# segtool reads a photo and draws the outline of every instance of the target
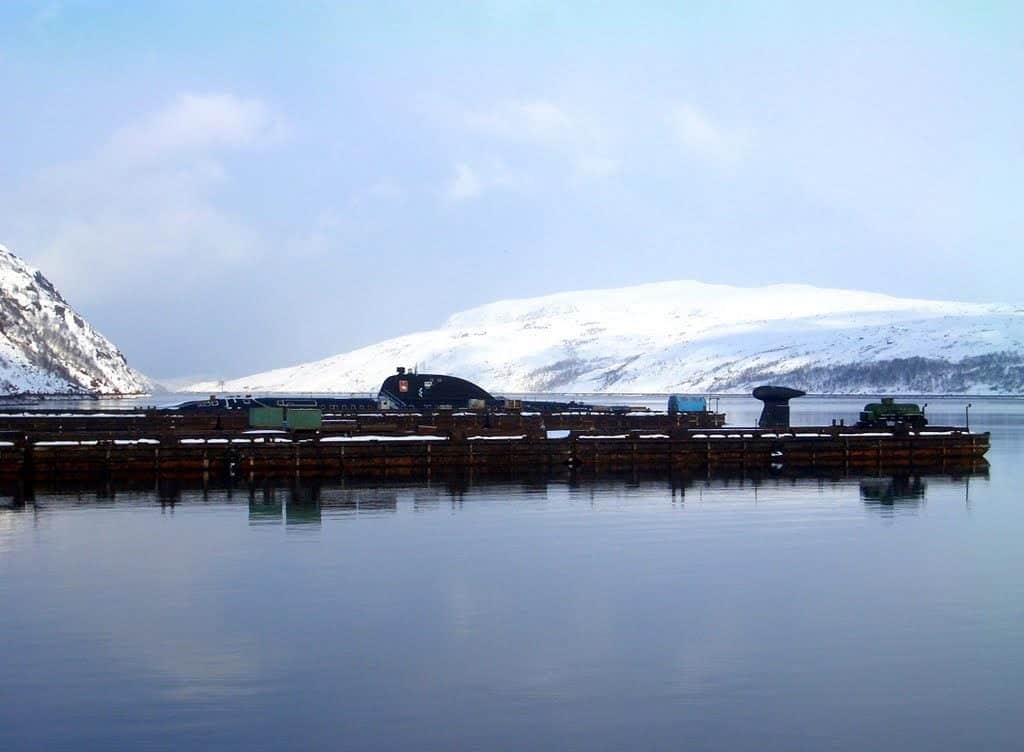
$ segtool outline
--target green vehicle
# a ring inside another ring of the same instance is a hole
[[[922,407],[915,403],[896,403],[892,397],[884,397],[879,403],[867,403],[859,415],[858,428],[894,428],[899,427],[914,430],[919,430],[928,424]]]

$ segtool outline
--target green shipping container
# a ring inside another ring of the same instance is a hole
[[[280,407],[254,407],[249,409],[249,428],[281,429],[284,419],[284,409]]]
[[[319,430],[322,426],[322,411],[318,409],[301,408],[288,408],[286,416],[286,427],[291,430]]]

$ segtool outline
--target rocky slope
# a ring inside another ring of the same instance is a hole
[[[151,389],[150,381],[129,367],[121,352],[77,313],[44,276],[6,248],[0,245],[0,394],[52,394],[85,393],[115,395],[145,393]]]
[[[194,384],[197,391],[374,391],[395,365],[418,366],[423,371],[458,374],[498,392],[740,392],[766,382],[783,383],[817,393],[1024,393],[1024,307],[908,299],[866,292],[787,285],[748,288],[675,281],[617,289],[571,292],[530,299],[502,301],[455,314],[438,329],[411,334],[315,362],[226,381]]]

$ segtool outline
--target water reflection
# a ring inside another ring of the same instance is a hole
[[[0,486],[0,603],[0,631],[7,641],[0,693],[34,699],[32,715],[15,702],[0,703],[0,749],[205,748],[286,749],[301,737],[303,749],[626,748],[642,737],[654,748],[675,749],[680,738],[699,737],[693,748],[758,749],[765,729],[786,748],[802,748],[807,717],[819,723],[815,738],[842,736],[858,718],[873,717],[887,730],[911,718],[903,738],[925,738],[932,718],[897,713],[888,694],[877,692],[879,675],[901,695],[964,710],[964,723],[978,714],[976,737],[999,747],[984,732],[1001,728],[997,701],[1017,702],[1019,600],[990,583],[1019,569],[1020,505],[996,494],[985,470],[970,474],[685,477],[666,475],[458,477],[386,483],[307,483],[112,485],[73,488]],[[961,504],[970,483],[980,500],[968,525]],[[844,748],[880,748],[879,739],[858,737]],[[110,724],[110,696],[126,724]],[[796,731],[789,728],[794,706],[803,713]],[[901,509],[915,511],[890,525]]]
[[[869,505],[892,506],[898,504],[910,506],[917,506],[924,500],[927,487],[925,479],[915,476],[895,475],[890,478],[881,478],[865,479],[860,481],[860,491],[862,499]]]
[[[909,474],[905,472],[875,475],[824,473],[817,475],[724,475],[698,478],[673,474],[612,474],[586,477],[575,474],[535,475],[499,479],[460,474],[433,481],[393,480],[386,485],[369,481],[338,483],[321,482],[240,484],[217,487],[202,483],[190,485],[184,481],[165,481],[144,490],[127,482],[124,487],[109,481],[96,485],[37,488],[22,482],[0,486],[0,515],[56,506],[72,506],[98,508],[156,503],[165,514],[172,514],[181,503],[248,504],[248,523],[255,527],[317,528],[326,516],[340,518],[394,514],[405,504],[412,512],[427,513],[449,508],[459,510],[468,498],[495,498],[544,500],[557,491],[593,501],[620,494],[650,499],[663,498],[675,505],[718,498],[759,502],[774,494],[819,494],[830,488],[841,494],[856,489],[857,496],[869,509],[916,508],[924,502],[931,488],[955,489],[969,500],[971,479],[986,481],[990,474],[985,463],[950,472]]]
[[[361,488],[330,488],[323,492],[323,505],[332,514],[338,516],[347,516],[363,514],[377,514],[395,512],[398,507],[398,493],[394,489],[369,486]]]
[[[282,491],[271,486],[264,486],[259,493],[253,492],[249,498],[249,525],[279,525],[284,523],[284,508],[285,504]]]

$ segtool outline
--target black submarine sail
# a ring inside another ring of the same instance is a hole
[[[398,367],[396,373],[386,378],[379,391],[378,402],[383,409],[437,409],[441,408],[462,409],[478,409],[504,406],[504,400],[496,398],[484,389],[469,381],[458,377],[441,374],[423,374],[411,372],[402,367]]]

